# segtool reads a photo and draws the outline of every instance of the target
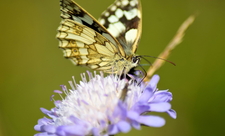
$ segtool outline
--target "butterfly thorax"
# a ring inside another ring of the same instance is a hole
[[[114,73],[121,74],[121,73],[126,74],[133,68],[137,67],[140,61],[140,60],[139,56],[133,55],[127,56],[126,58],[124,57],[118,56],[120,55],[115,55],[114,60],[112,64],[112,69],[108,69],[104,72],[110,73]]]

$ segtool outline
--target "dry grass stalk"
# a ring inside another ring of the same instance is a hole
[[[191,16],[187,18],[179,28],[176,34],[171,41],[166,47],[164,50],[158,57],[159,58],[167,59],[169,56],[169,55],[174,48],[179,44],[181,43],[185,34],[185,32],[189,26],[193,23],[195,19],[195,15],[191,15]],[[165,61],[160,59],[156,59],[154,63],[152,65],[147,72],[147,76],[145,77],[144,81],[149,81],[154,73],[165,63]]]

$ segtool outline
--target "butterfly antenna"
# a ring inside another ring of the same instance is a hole
[[[149,64],[139,64],[142,66],[152,66]]]
[[[148,60],[142,56],[139,57],[143,59],[146,61],[150,64],[151,67],[152,65],[152,63]]]
[[[149,62],[148,60],[143,57],[150,57],[158,59],[163,60],[170,63],[175,66],[176,66],[176,64],[168,60],[162,58],[151,56],[145,55],[144,55],[139,56],[148,62]],[[150,63],[150,64],[151,64],[152,63]]]

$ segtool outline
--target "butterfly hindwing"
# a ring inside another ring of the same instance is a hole
[[[138,42],[140,38],[142,25],[141,9],[141,5],[140,0],[117,0],[110,6],[109,6],[107,10],[103,12],[100,18],[99,17],[99,22],[118,40],[123,47],[124,48],[126,53],[129,54],[129,51],[132,51],[134,54],[136,51]]]

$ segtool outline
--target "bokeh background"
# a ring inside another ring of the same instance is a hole
[[[133,130],[127,134],[119,134],[130,136],[135,135],[150,136],[220,136],[224,135],[225,109],[225,78],[224,73],[225,65],[224,61],[225,43],[225,0],[142,0],[143,12],[143,31],[141,41],[137,54],[156,56],[162,51],[172,38],[182,22],[191,14],[198,13],[198,17],[194,23],[187,31],[183,41],[172,53],[169,59],[178,66],[174,66],[167,62],[157,73],[162,77],[159,84],[159,89],[170,89],[174,96],[172,103],[174,108],[178,114],[177,120],[172,119],[165,114],[159,114],[166,118],[167,122],[165,126],[161,128],[153,128],[143,127],[141,131]],[[87,68],[78,67],[74,66],[70,61],[63,58],[63,53],[58,47],[58,42],[55,37],[57,32],[56,31],[60,21],[59,0],[9,0],[5,1],[1,0],[0,7],[1,20],[0,21],[0,42],[1,50],[0,57],[1,61],[0,72],[0,136],[30,136],[36,133],[33,128],[39,118],[44,116],[38,108],[43,107],[49,109],[54,106],[50,100],[53,90],[60,89],[59,85],[66,84],[74,75],[79,81],[81,72],[85,72]],[[114,0],[75,0],[79,4],[92,14],[94,17],[98,18],[102,11],[106,9]],[[148,59],[153,62],[153,58]]]

